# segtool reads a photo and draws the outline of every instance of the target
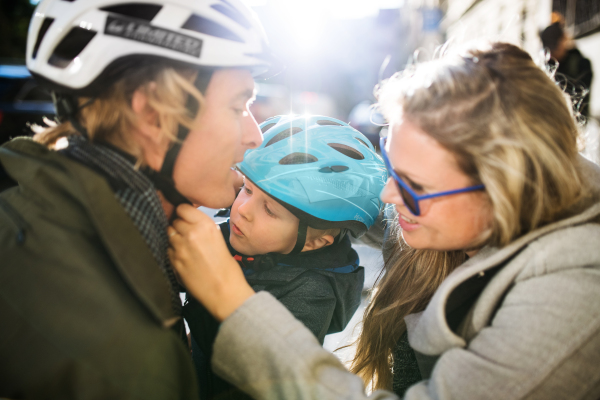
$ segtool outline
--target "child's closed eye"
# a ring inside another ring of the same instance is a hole
[[[267,203],[265,201],[264,207],[265,211],[267,214],[268,215],[272,217],[276,217],[276,216],[269,208]]]
[[[242,185],[242,189],[246,194],[250,195],[252,194],[252,190],[250,190],[245,184],[243,187]]]

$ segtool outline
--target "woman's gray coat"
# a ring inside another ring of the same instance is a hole
[[[425,380],[407,390],[405,399],[584,399],[597,400],[600,393],[600,168],[582,158],[580,163],[593,194],[572,209],[570,216],[525,235],[502,249],[485,248],[457,269],[443,282],[424,312],[406,317],[409,340],[418,357]],[[321,348],[313,336],[266,292],[252,297],[223,323],[216,340],[212,362],[214,370],[237,386],[259,399],[394,399],[394,394],[381,391],[365,396],[361,379],[348,372],[335,356]],[[464,304],[474,292],[477,297],[466,316],[457,321],[450,320],[453,310]]]

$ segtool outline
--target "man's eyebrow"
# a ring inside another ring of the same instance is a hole
[[[256,94],[256,88],[252,88],[254,89],[249,89],[245,90],[237,95],[234,99],[235,100],[240,100],[247,101],[255,98]]]

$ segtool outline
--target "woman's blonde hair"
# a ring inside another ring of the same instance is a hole
[[[136,156],[139,162],[143,164],[143,155],[141,149],[133,139],[131,133],[137,126],[136,115],[132,109],[132,96],[136,90],[143,90],[149,105],[156,113],[162,136],[175,141],[178,124],[191,128],[194,118],[186,107],[186,100],[188,95],[194,96],[201,106],[204,97],[192,83],[198,71],[181,69],[165,65],[156,64],[154,65],[142,66],[126,73],[118,80],[109,86],[97,97],[91,100],[87,98],[79,98],[79,105],[89,104],[82,107],[78,115],[79,121],[86,129],[91,141],[110,143]],[[62,137],[80,134],[68,120],[60,124],[42,129],[34,136],[34,140],[51,147]]]
[[[408,120],[419,127],[454,155],[461,169],[475,183],[484,183],[492,215],[491,226],[482,243],[500,247],[537,228],[562,218],[584,193],[582,178],[577,168],[578,132],[567,97],[544,71],[538,67],[526,52],[511,44],[494,43],[482,48],[475,48],[416,66],[394,76],[377,89],[380,106],[388,121]],[[375,388],[390,388],[392,380],[393,350],[405,329],[403,319],[407,314],[422,311],[443,279],[466,258],[463,250],[443,251],[409,249],[398,236],[384,264],[384,271],[378,282],[372,301],[366,310],[361,335],[357,341],[357,352],[351,368]]]

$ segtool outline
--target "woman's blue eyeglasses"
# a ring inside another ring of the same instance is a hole
[[[439,197],[466,192],[482,190],[486,187],[483,184],[472,186],[465,188],[449,191],[440,192],[421,196],[416,194],[396,173],[392,168],[387,154],[385,148],[386,138],[380,138],[380,147],[382,156],[389,174],[396,182],[404,203],[412,214],[416,216],[420,215],[419,201],[431,198]]]

